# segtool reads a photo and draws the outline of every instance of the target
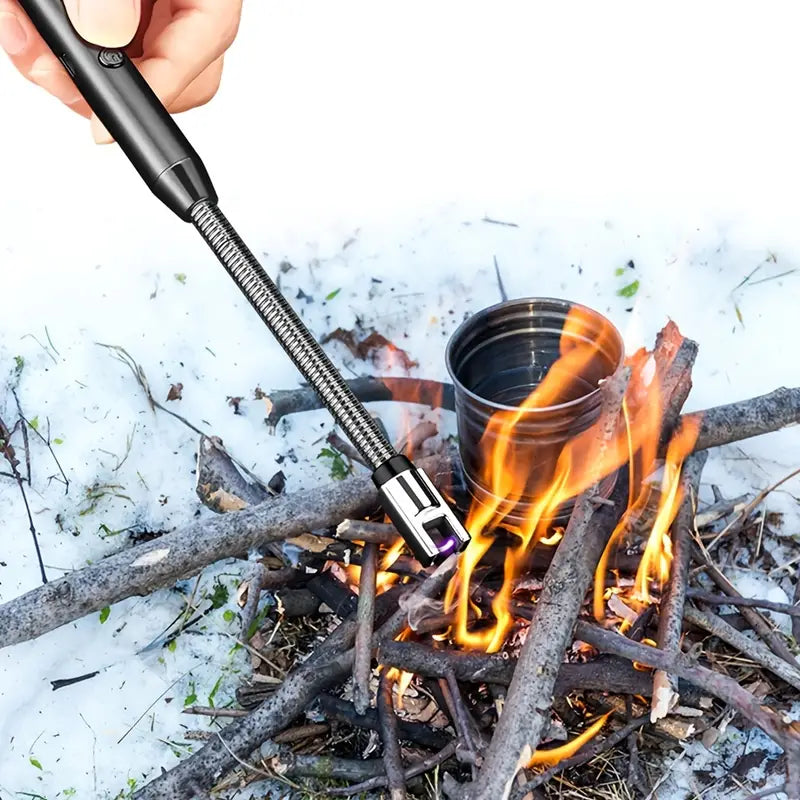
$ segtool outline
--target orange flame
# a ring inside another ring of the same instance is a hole
[[[610,325],[592,337],[593,326],[580,308],[571,309],[561,338],[560,357],[519,407],[494,413],[479,443],[484,455],[481,483],[489,489],[489,499],[472,503],[465,524],[472,537],[445,595],[445,607],[455,612],[451,637],[465,648],[495,652],[502,647],[514,621],[510,608],[514,586],[533,548],[539,543],[556,544],[563,532],[551,529],[551,522],[561,505],[625,464],[630,472],[629,504],[596,571],[594,611],[599,620],[605,616],[604,591],[610,553],[653,496],[648,479],[655,471],[666,399],[660,382],[683,339],[675,325],[668,326],[658,363],[651,352],[641,349],[625,360],[632,373],[622,406],[621,421],[601,452],[597,452],[597,425],[591,426],[567,442],[559,453],[550,480],[539,492],[521,524],[511,525],[507,518],[523,496],[530,498],[531,479],[529,454],[518,453],[514,430],[530,411],[563,403],[583,392],[579,381],[599,352],[610,347],[614,331]],[[680,502],[680,473],[683,461],[693,447],[698,431],[697,425],[684,425],[669,445],[660,483],[660,501],[634,590],[637,603],[649,603],[651,583],[667,580],[671,559],[670,528]],[[481,612],[471,600],[471,581],[494,540],[492,530],[502,525],[516,540],[506,551],[502,588],[493,595],[491,616]],[[478,624],[469,624],[477,616]]]
[[[614,712],[608,712],[599,718],[582,733],[563,745],[553,748],[534,751],[526,766],[530,768],[536,766],[553,766],[572,756],[599,733],[609,717]]]

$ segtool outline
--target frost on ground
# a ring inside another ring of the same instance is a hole
[[[569,59],[554,20],[533,27],[465,11],[461,36],[453,36],[446,12],[425,8],[426,32],[411,63],[401,42],[420,31],[411,11],[386,39],[368,7],[352,12],[316,7],[318,23],[265,5],[248,8],[221,97],[184,122],[219,183],[224,207],[316,335],[360,322],[381,332],[420,362],[411,374],[443,380],[446,339],[466,315],[501,299],[492,259],[496,258],[508,296],[558,296],[585,303],[610,316],[632,348],[650,341],[669,317],[701,345],[689,407],[691,411],[800,383],[796,353],[800,252],[792,209],[794,125],[782,122],[781,80],[795,73],[778,42],[792,26],[726,11],[726,21],[755,47],[745,65],[719,35],[714,15],[670,18],[653,30],[643,21],[569,23]],[[173,529],[207,512],[194,494],[197,435],[177,419],[151,410],[129,369],[98,343],[124,347],[142,367],[155,397],[198,428],[221,437],[229,451],[265,481],[281,468],[290,492],[331,480],[321,449],[332,422],[322,410],[291,418],[271,437],[254,390],[295,387],[298,375],[196,237],[155,204],[113,147],[102,150],[48,98],[36,95],[3,64],[0,79],[5,104],[24,111],[0,133],[3,181],[0,208],[0,418],[16,420],[15,388],[28,424],[48,438],[70,484],[68,493],[45,443],[31,435],[31,487],[26,487],[47,573],[52,578],[113,552],[137,535]],[[198,746],[186,732],[211,729],[208,720],[180,714],[187,703],[226,704],[247,661],[234,644],[234,595],[244,566],[228,561],[172,589],[126,601],[28,643],[0,650],[0,798],[121,798]],[[704,473],[704,500],[713,482],[728,496],[755,493],[797,468],[800,434],[796,428],[715,452]],[[22,498],[13,480],[0,477],[0,602],[35,587],[40,579]],[[736,563],[732,576],[742,593],[790,601],[798,536],[798,481],[770,494],[766,509],[782,513],[781,541],[764,541],[781,569],[764,576]],[[659,792],[663,800],[693,796],[691,769],[722,775],[731,759],[768,745],[731,730],[709,751],[693,743]],[[163,648],[158,639],[182,612],[191,591],[212,609],[197,627]],[[328,350],[347,376],[375,372],[335,342]],[[447,40],[463,79],[440,85],[442,41]],[[713,104],[698,78],[712,64],[732,64],[718,76]],[[762,775],[751,770],[722,798],[743,798]],[[95,672],[92,678],[54,691],[50,683]],[[385,423],[398,426],[397,409],[379,408]],[[253,74],[270,76],[252,99]],[[355,79],[365,83],[358,103],[351,101]],[[690,37],[676,63],[673,42]],[[547,112],[531,126],[530,105]],[[297,42],[311,55],[298,62]],[[166,399],[179,382],[181,399]],[[452,419],[436,414],[445,432]]]

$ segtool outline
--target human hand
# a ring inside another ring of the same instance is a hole
[[[67,11],[76,30],[83,38],[99,46],[125,49],[152,88],[170,112],[177,113],[206,103],[216,94],[221,78],[224,54],[235,38],[240,20],[242,0],[64,0]],[[29,80],[45,89],[75,112],[91,120],[93,136],[98,143],[108,143],[112,138],[93,114],[62,66],[38,34],[27,16],[15,0],[0,0],[0,44],[21,74]]]

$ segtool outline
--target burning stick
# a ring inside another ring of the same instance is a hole
[[[602,504],[598,510],[591,499],[599,493],[601,475],[597,474],[592,484],[578,499],[566,530],[547,573],[500,719],[476,780],[465,789],[465,797],[471,800],[490,797],[507,797],[516,772],[528,762],[540,739],[552,700],[552,692],[574,622],[579,612],[595,566],[614,527],[617,515],[614,509]],[[603,384],[603,405],[597,428],[595,452],[589,455],[598,470],[604,455],[617,431],[622,403],[630,376],[630,369],[622,368]],[[614,500],[621,500],[621,490],[628,494],[623,478],[618,484]]]
[[[707,458],[707,453],[698,453],[688,458],[685,462],[681,479],[681,489],[682,501],[673,528],[673,556],[670,579],[660,605],[658,635],[658,646],[668,652],[680,652],[683,616],[691,554],[691,542],[700,477]],[[653,700],[651,710],[651,723],[664,718],[678,702],[677,680],[662,671],[656,671],[653,678]]]
[[[385,670],[381,674],[380,683],[377,698],[377,705],[383,745],[383,758],[391,800],[406,800],[405,781],[399,742],[397,719],[394,711],[392,694],[395,681],[389,676],[389,672]]]
[[[400,377],[362,377],[347,381],[349,387],[362,403],[384,401],[406,402],[453,410],[455,405],[452,385],[434,381]],[[311,387],[302,386],[295,389],[274,391],[264,397],[268,411],[266,423],[270,430],[274,430],[281,419],[286,415],[323,408],[320,398]]]
[[[370,684],[372,649],[372,643],[378,555],[378,544],[367,543],[363,550],[361,566],[357,612],[358,628],[355,641],[355,660],[353,672],[353,700],[356,711],[360,714],[364,714],[370,704]]]

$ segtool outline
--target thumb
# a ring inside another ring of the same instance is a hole
[[[65,0],[66,9],[77,32],[86,40],[100,46],[118,48],[128,45],[134,37],[140,22],[141,0]]]

